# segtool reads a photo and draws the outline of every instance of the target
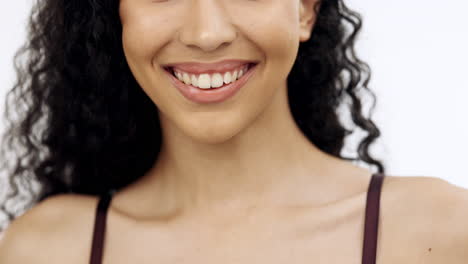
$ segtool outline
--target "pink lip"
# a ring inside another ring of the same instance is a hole
[[[170,71],[164,70],[164,72],[170,77],[170,81],[185,98],[193,102],[202,104],[207,103],[217,103],[222,102],[234,96],[245,84],[253,74],[257,68],[258,64],[254,64],[256,65],[251,66],[247,72],[238,80],[233,83],[227,84],[218,88],[208,89],[202,89],[191,85],[187,85],[176,78]]]
[[[254,61],[242,60],[224,60],[219,62],[213,63],[196,63],[192,62],[180,63],[175,63],[163,65],[164,68],[175,68],[188,73],[197,74],[207,73],[210,74],[216,72],[223,72],[232,71],[246,64],[253,63],[259,63]]]

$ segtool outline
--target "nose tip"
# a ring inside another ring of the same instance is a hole
[[[180,33],[180,41],[186,45],[186,46],[197,47],[206,52],[211,52],[223,46],[227,46],[237,37],[237,33],[228,13],[229,9],[225,8],[215,1],[195,1],[194,6],[188,9],[189,14],[185,16],[186,20]]]

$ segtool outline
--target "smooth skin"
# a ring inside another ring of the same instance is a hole
[[[296,58],[299,42],[309,40],[315,21],[314,0],[121,0],[119,12],[123,27],[122,37],[125,55],[131,70],[141,87],[158,107],[163,135],[162,150],[152,169],[139,180],[116,193],[109,210],[104,257],[105,264],[135,263],[140,264],[168,263],[213,264],[254,263],[258,264],[361,263],[365,200],[371,175],[370,171],[322,152],[305,137],[294,122],[287,101],[287,77]],[[468,190],[434,177],[408,177],[387,175],[383,187],[381,202],[377,263],[446,263],[457,264],[468,263]],[[97,196],[67,194],[51,197],[32,208],[10,225],[0,243],[0,264],[31,263],[89,263]],[[212,62],[224,59],[243,59],[260,61],[256,73],[234,98],[218,104],[200,105],[187,100],[172,86],[160,65],[185,61]]]

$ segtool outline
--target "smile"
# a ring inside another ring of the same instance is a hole
[[[223,73],[201,74],[189,74],[170,67],[164,69],[166,73],[170,78],[171,82],[180,93],[187,99],[193,102],[202,104],[211,103],[217,103],[222,102],[232,97],[244,86],[255,71],[257,64],[250,63],[240,67],[237,69]]]

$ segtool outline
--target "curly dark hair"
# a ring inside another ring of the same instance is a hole
[[[75,193],[96,195],[125,186],[135,181],[151,168],[159,153],[161,144],[161,132],[156,106],[140,87],[129,69],[123,52],[118,0],[38,0],[33,5],[28,26],[28,37],[26,43],[15,53],[14,62],[17,78],[13,88],[6,94],[4,118],[8,120],[1,147],[2,158],[1,169],[7,171],[5,194],[0,210],[6,217],[6,224],[35,204],[50,196],[62,193]],[[373,102],[369,116],[374,111],[376,96],[367,88],[371,75],[369,65],[357,58],[354,47],[363,20],[360,14],[347,8],[342,0],[325,0],[314,7],[318,15],[310,40],[300,43],[297,59],[287,80],[290,107],[295,121],[310,141],[323,151],[340,158],[352,161],[361,161],[377,167],[378,172],[385,173],[383,164],[369,155],[369,148],[381,133],[370,117],[366,118],[362,112],[362,99],[358,92],[365,91],[370,94]],[[357,146],[358,158],[341,157],[345,138],[354,132],[358,127],[368,133]],[[340,106],[347,106],[354,128],[345,128],[338,111]],[[15,157],[7,157],[7,153],[15,153]],[[17,114],[14,120],[12,110]]]

